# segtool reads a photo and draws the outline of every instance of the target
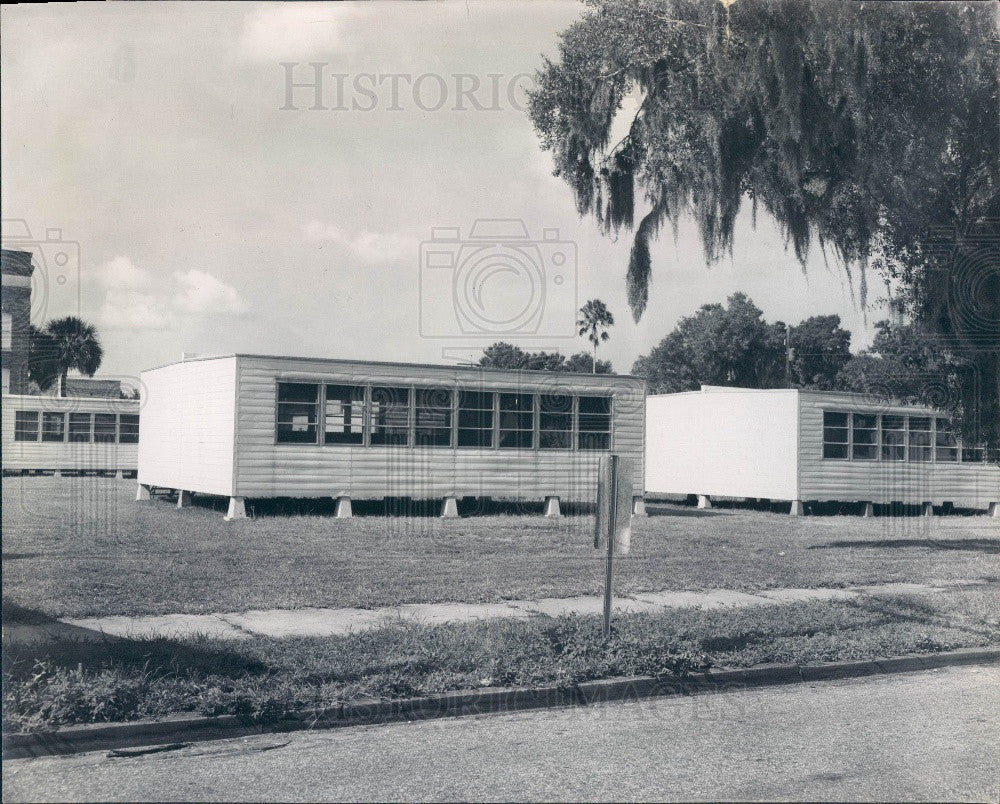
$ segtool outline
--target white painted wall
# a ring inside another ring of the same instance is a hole
[[[196,359],[141,372],[142,390],[138,463],[138,481],[143,484],[220,495],[231,495],[233,489],[236,398],[237,357]]]
[[[648,396],[646,402],[646,493],[685,494],[768,498],[778,500],[797,500],[797,392],[793,390],[760,390],[734,389],[706,386],[702,391]]]

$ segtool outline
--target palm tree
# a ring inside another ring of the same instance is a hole
[[[55,357],[59,373],[59,396],[66,396],[66,378],[69,370],[74,369],[87,376],[93,376],[101,365],[103,352],[94,326],[75,316],[69,316],[51,321],[46,326],[44,332],[54,341]]]
[[[580,316],[577,322],[579,336],[587,335],[593,347],[593,374],[597,369],[597,350],[600,343],[610,340],[607,328],[614,325],[614,318],[604,303],[598,299],[594,299],[587,302],[579,311]]]

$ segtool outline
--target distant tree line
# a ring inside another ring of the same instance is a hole
[[[594,357],[586,352],[579,352],[567,357],[557,352],[528,352],[515,345],[505,342],[497,342],[486,348],[477,364],[482,367],[513,370],[537,370],[607,374],[613,372],[611,361],[597,360],[595,367]]]
[[[631,373],[646,378],[651,394],[696,390],[703,384],[755,388],[791,388],[851,391],[876,399],[934,406],[951,413],[961,422],[968,438],[987,441],[989,427],[976,420],[975,408],[964,393],[976,368],[972,363],[947,348],[945,340],[932,334],[919,324],[878,321],[871,347],[851,355],[851,333],[842,327],[838,315],[813,316],[792,327],[780,321],[768,324],[761,311],[745,294],[735,293],[724,304],[705,304],[693,315],[684,318],[655,348],[635,361]]]

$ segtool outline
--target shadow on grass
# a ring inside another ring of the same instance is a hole
[[[4,639],[4,675],[17,678],[32,674],[36,662],[42,661],[50,666],[87,671],[99,671],[112,666],[127,671],[136,670],[156,676],[196,674],[233,676],[264,675],[270,671],[265,664],[221,647],[218,640],[205,641],[213,647],[199,647],[197,639],[180,641],[164,637],[135,639],[108,636],[97,631],[64,623],[42,612],[26,608],[4,598],[2,612],[4,626],[37,627],[45,632],[38,640]]]
[[[901,538],[903,539],[841,540],[814,545],[810,545],[805,549],[812,550],[819,549],[854,548],[869,548],[873,549],[892,548],[927,548],[943,551],[976,551],[992,554],[1000,554],[1000,539],[975,538],[938,540],[932,539],[921,539]]]
[[[254,518],[272,518],[297,516],[334,518],[336,510],[336,500],[332,498],[299,498],[278,497],[261,499],[247,499],[246,504],[247,516]],[[357,517],[417,517],[438,518],[442,512],[442,502],[440,498],[426,499],[407,497],[388,497],[383,499],[365,500],[352,500],[352,516]],[[458,500],[457,509],[460,517],[493,516],[543,516],[545,502],[483,497],[463,497]],[[193,508],[225,514],[228,506],[228,498],[195,493],[190,501]],[[594,503],[565,502],[561,504],[561,513],[568,516],[594,514]],[[164,495],[167,501],[176,501],[176,495]]]
[[[647,513],[650,517],[684,517],[695,518],[730,515],[728,511],[713,509],[700,509],[675,505],[667,507],[655,503],[651,504],[647,503],[646,507]]]

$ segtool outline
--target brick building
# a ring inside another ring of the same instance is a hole
[[[3,249],[0,253],[0,275],[2,279],[2,292],[0,296],[2,303],[2,353],[0,361],[4,394],[27,394],[28,382],[28,354],[31,296],[31,278],[33,270],[30,252]]]

